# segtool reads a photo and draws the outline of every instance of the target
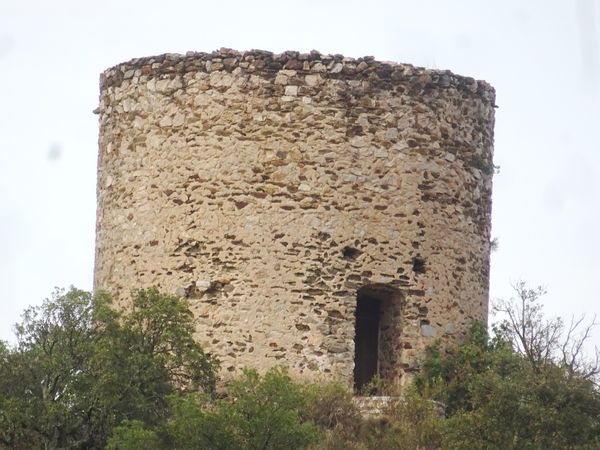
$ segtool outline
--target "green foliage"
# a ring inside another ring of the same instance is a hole
[[[239,449],[303,449],[316,440],[316,428],[311,422],[301,422],[299,411],[305,406],[304,391],[292,382],[286,371],[280,368],[275,368],[270,370],[261,378],[255,370],[246,369],[241,379],[233,381],[229,387],[229,394],[233,400],[220,404],[222,413],[234,426],[232,433],[239,445]]]
[[[301,450],[316,442],[318,437],[318,428],[309,420],[303,419],[300,414],[306,403],[303,387],[294,383],[282,368],[273,368],[262,377],[254,370],[245,370],[242,377],[231,382],[227,398],[215,400],[208,397],[190,394],[185,396],[169,396],[170,414],[168,420],[154,429],[152,436],[160,436],[161,442],[158,448],[188,450],[200,449],[213,450],[277,450],[282,449]],[[140,429],[138,425],[119,429],[117,434],[111,439],[111,444],[120,449],[125,447],[126,442],[133,442]]]
[[[305,387],[306,404],[302,414],[304,418],[316,424],[322,431],[318,449],[340,450],[360,448],[356,446],[357,438],[363,422],[363,418],[353,400],[353,392],[346,386],[339,383],[309,385]]]
[[[561,373],[546,374],[541,378],[528,369],[514,373],[511,377],[502,377],[492,371],[479,374],[468,383],[468,389],[471,399],[471,409],[458,412],[447,419],[445,441],[447,448],[466,449],[484,448],[495,449],[555,449],[598,448],[598,419],[600,412],[597,394],[566,381]]]
[[[317,384],[305,386],[305,390],[306,404],[302,413],[306,419],[310,420],[322,428],[330,430],[335,430],[337,434],[343,433],[355,434],[362,417],[359,410],[353,401],[353,392],[346,386],[340,383],[328,383],[323,385]]]
[[[189,394],[183,397],[173,396],[169,398],[171,413],[167,421],[160,427],[158,432],[162,437],[162,449],[176,448],[182,450],[206,449],[227,450],[230,439],[232,425],[220,409],[220,400],[212,403],[204,396]],[[232,449],[237,449],[239,444],[235,443]]]
[[[228,387],[228,397],[208,404],[205,398],[190,397],[176,400],[172,405],[172,415],[163,429],[163,434],[166,438],[164,448],[195,449],[250,450],[305,449],[317,439],[317,429],[313,423],[301,420],[300,413],[305,403],[302,387],[293,383],[283,368],[273,368],[263,376],[250,369],[245,370],[241,378],[233,380]]]
[[[513,352],[509,344],[503,340],[489,339],[486,328],[483,324],[477,323],[472,326],[469,341],[462,345],[450,348],[444,352],[440,351],[439,342],[427,349],[422,375],[416,378],[415,385],[419,392],[427,397],[432,398],[445,404],[447,415],[453,415],[456,411],[471,408],[471,399],[468,387],[468,381],[478,374],[490,370],[497,370],[504,374],[512,373],[515,369],[514,365],[521,362],[512,358]]]
[[[152,357],[145,361],[135,361],[134,368],[139,363],[148,370],[155,372],[158,379],[163,379],[164,375],[182,391],[194,392],[200,389],[210,394],[214,394],[216,379],[215,373],[216,361],[205,354],[202,348],[193,338],[194,330],[193,315],[185,301],[177,297],[160,294],[156,289],[139,290],[133,298],[132,310],[124,319],[123,328],[123,338],[130,354],[137,358],[141,355]]]
[[[138,420],[126,421],[114,429],[111,437],[108,441],[106,448],[108,450],[137,450],[141,449],[148,450],[158,450],[162,448],[160,439],[154,431],[149,430],[144,427],[144,423]]]
[[[373,417],[363,417],[354,401],[352,391],[342,385],[333,383],[325,385],[312,385],[307,388],[308,403],[304,411],[306,418],[314,422],[323,430],[322,437],[316,448],[325,450],[369,450],[375,448],[381,450],[407,450],[420,449],[424,450],[438,448],[440,422],[439,405],[409,390],[402,398],[396,397],[381,413]],[[394,389],[384,386],[383,382],[377,384],[386,392]]]
[[[211,394],[215,386],[214,363],[192,339],[192,316],[184,302],[174,297],[162,296],[155,290],[139,291],[134,295],[132,311],[126,314],[111,309],[109,296],[100,292],[97,296],[72,288],[69,292],[58,291],[41,305],[26,310],[21,323],[16,326],[17,344],[14,349],[0,348],[0,444],[11,448],[103,448],[114,427],[126,420],[137,420],[149,425],[162,421],[167,411],[166,395],[200,388]]]
[[[600,324],[594,319],[586,323],[584,315],[578,318],[572,318],[568,326],[558,317],[545,318],[541,298],[546,292],[544,287],[530,288],[524,281],[518,281],[512,286],[517,295],[509,300],[498,300],[493,307],[495,313],[500,315],[503,319],[495,328],[495,334],[511,343],[516,352],[525,357],[534,370],[541,371],[547,366],[559,366],[571,376],[586,379],[600,386],[600,350],[595,347],[595,357],[589,358],[585,355],[586,342],[590,337],[592,330]]]
[[[408,390],[401,400],[393,403],[384,411],[383,416],[386,425],[380,433],[370,437],[368,448],[377,448],[383,450],[409,450],[416,449],[427,450],[440,448],[441,434],[440,405],[418,395],[414,391]]]
[[[480,170],[487,175],[498,174],[500,171],[500,166],[494,165],[493,161],[489,161],[481,155],[473,155],[470,162],[472,167],[476,168]]]
[[[402,391],[400,387],[396,384],[387,382],[387,381],[381,378],[379,374],[375,374],[368,383],[367,383],[359,390],[358,395],[363,396],[390,396],[397,397],[401,395]]]
[[[80,290],[60,291],[40,306],[27,309],[17,329],[17,346],[11,347],[0,341],[0,448],[25,449],[58,449],[241,450],[312,449],[317,450],[550,449],[600,449],[600,395],[596,383],[599,366],[581,360],[581,348],[591,326],[584,329],[583,337],[574,338],[579,320],[564,328],[561,320],[544,318],[538,300],[541,290],[530,290],[519,284],[519,303],[501,302],[499,307],[508,315],[491,338],[482,324],[474,324],[467,343],[444,349],[438,344],[428,349],[422,373],[399,401],[391,401],[386,409],[372,418],[361,415],[349,388],[341,384],[297,385],[283,368],[274,368],[262,375],[248,368],[239,378],[231,380],[220,398],[215,393],[215,363],[193,339],[193,317],[184,301],[149,290],[136,292],[128,312],[114,310],[106,293],[90,294]],[[397,390],[376,379],[366,388],[369,394],[397,395]],[[438,401],[445,405],[445,417],[441,417]]]
[[[548,362],[542,366],[532,363],[528,357],[514,350],[504,336],[489,340],[482,332],[484,328],[480,324],[473,329],[470,342],[443,352],[436,346],[430,349],[423,373],[416,381],[416,386],[422,394],[445,403],[447,419],[443,423],[443,448],[454,449],[578,449],[597,448],[600,438],[600,394],[595,388],[592,382],[580,377],[574,377],[558,365]]]

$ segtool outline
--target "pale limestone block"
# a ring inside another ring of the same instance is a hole
[[[331,73],[339,73],[341,72],[343,68],[343,64],[341,63],[337,63],[333,65],[333,66],[330,70]]]
[[[387,158],[389,154],[388,151],[382,148],[378,148],[374,150],[373,155],[376,158]]]
[[[298,86],[294,85],[289,85],[285,87],[285,95],[288,96],[297,96],[298,94]]]
[[[159,92],[164,93],[164,92],[168,91],[169,87],[170,81],[169,79],[160,79],[155,82],[155,88],[157,92]]]
[[[280,85],[286,85],[288,82],[288,76],[284,75],[285,74],[278,73],[275,78],[275,79],[274,83]]]
[[[165,116],[160,119],[159,124],[160,127],[168,127],[172,126],[173,122],[171,117],[169,116]]]
[[[172,126],[177,127],[178,127],[182,126],[185,122],[185,115],[180,113],[177,113],[173,118],[172,122]]]
[[[319,83],[320,77],[319,75],[311,74],[305,76],[305,83],[309,86],[315,86]]]

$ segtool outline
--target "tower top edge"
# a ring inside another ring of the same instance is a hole
[[[222,48],[209,53],[192,51],[183,54],[169,53],[153,56],[135,58],[106,69],[100,76],[101,90],[114,86],[120,86],[124,80],[132,78],[138,74],[150,77],[162,77],[180,75],[192,72],[209,72],[215,70],[232,72],[237,69],[256,74],[271,74],[283,70],[292,70],[307,74],[316,73],[343,80],[365,80],[393,84],[407,84],[422,88],[436,89],[453,87],[461,91],[469,92],[475,96],[493,104],[495,100],[495,90],[489,83],[466,76],[458,75],[449,70],[429,69],[408,64],[390,61],[378,61],[372,56],[354,57],[346,57],[340,54],[323,54],[315,50],[305,53],[294,51],[287,51],[280,53],[254,49],[246,51],[239,51],[227,48]]]

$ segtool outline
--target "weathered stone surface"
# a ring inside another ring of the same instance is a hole
[[[437,330],[436,328],[432,326],[427,324],[423,324],[422,326],[421,324],[421,334],[426,337],[436,337],[437,335]]]
[[[352,383],[355,352],[355,313],[358,289],[365,286],[394,290],[402,299],[381,322],[380,352],[395,355],[387,361],[386,374],[401,384],[417,370],[425,347],[436,338],[464,340],[472,320],[483,320],[487,317],[494,92],[487,83],[439,71],[360,58],[290,52],[279,55],[261,51],[240,52],[224,49],[214,52],[139,58],[107,70],[101,76],[97,235],[95,287],[109,289],[121,302],[127,302],[131,288],[154,286],[192,299],[199,341],[221,360],[224,375],[250,365],[261,369],[286,363],[294,374],[310,378],[335,378]]]
[[[358,396],[353,398],[354,403],[362,415],[367,418],[375,418],[380,417],[385,418],[385,416],[399,404],[406,401],[404,397],[394,396]],[[430,401],[434,411],[439,417],[443,417],[445,413],[445,407],[441,402]]]

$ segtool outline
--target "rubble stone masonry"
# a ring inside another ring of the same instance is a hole
[[[107,70],[101,76],[95,287],[109,290],[124,307],[133,288],[153,286],[188,298],[197,321],[197,339],[220,360],[223,376],[249,365],[263,370],[274,365],[285,364],[296,377],[308,379],[332,378],[361,385],[377,371],[383,379],[403,385],[418,368],[426,346],[438,338],[445,342],[464,339],[472,321],[487,318],[494,108],[494,90],[487,83],[447,72],[373,60],[369,57],[355,59],[334,55],[221,50],[211,53],[192,53],[135,59]]]

